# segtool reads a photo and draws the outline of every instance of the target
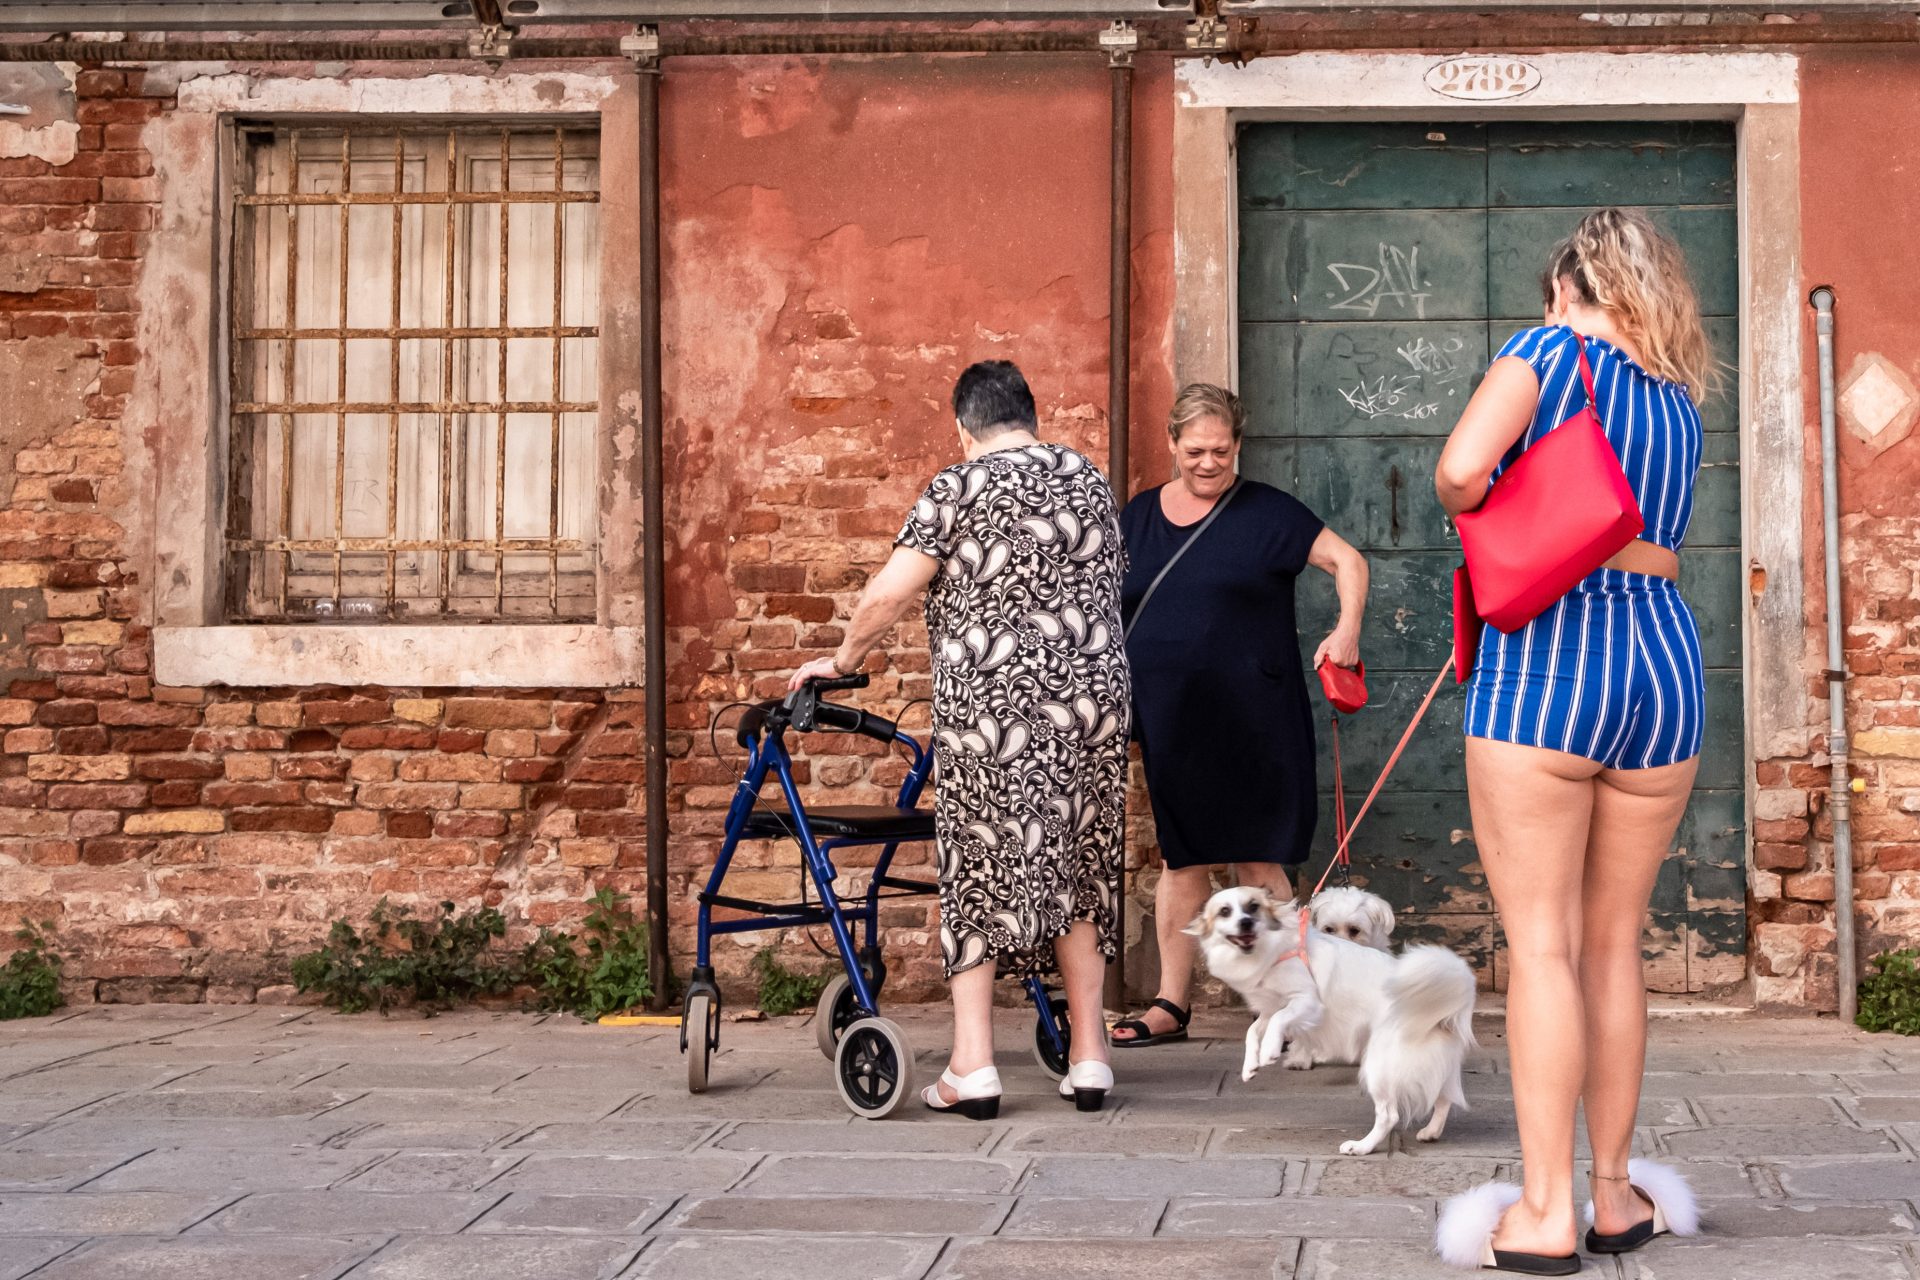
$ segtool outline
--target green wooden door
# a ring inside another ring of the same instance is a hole
[[[1541,321],[1538,275],[1549,247],[1592,206],[1639,205],[1679,238],[1693,271],[1718,355],[1731,366],[1738,351],[1734,136],[1721,123],[1253,124],[1240,130],[1240,384],[1251,415],[1243,471],[1293,492],[1370,557],[1374,582],[1363,645],[1374,703],[1342,726],[1348,786],[1364,793],[1450,647],[1450,573],[1459,556],[1430,483],[1441,445],[1490,358],[1514,330]],[[1707,666],[1708,732],[1697,792],[1656,889],[1648,982],[1657,991],[1697,991],[1742,979],[1745,947],[1737,403],[1726,398],[1704,407],[1708,437],[1681,583],[1700,621]],[[1402,911],[1402,937],[1446,942],[1468,956],[1492,985],[1504,986],[1503,961],[1463,791],[1462,695],[1450,681],[1356,840],[1356,875]],[[1303,645],[1309,652],[1335,616],[1330,580],[1309,572],[1300,595]],[[1326,797],[1314,876],[1331,850],[1331,759],[1323,721],[1320,772]]]

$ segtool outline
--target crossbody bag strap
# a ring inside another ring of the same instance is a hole
[[[1130,632],[1162,583],[1176,564],[1223,511],[1241,489],[1242,479],[1236,478],[1235,482],[1202,520],[1195,525],[1192,531],[1149,584],[1130,617],[1123,621],[1123,631]]]

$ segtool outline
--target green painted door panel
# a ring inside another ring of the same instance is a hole
[[[1241,140],[1240,383],[1251,413],[1242,473],[1289,490],[1368,555],[1373,582],[1362,638],[1372,702],[1340,723],[1350,809],[1358,806],[1451,646],[1451,576],[1459,550],[1433,496],[1431,475],[1440,447],[1493,352],[1519,327],[1540,323],[1538,275],[1548,249],[1587,209],[1603,203],[1638,204],[1679,237],[1700,291],[1714,354],[1730,368],[1739,355],[1733,130],[1715,122],[1713,123],[1278,124],[1243,127]],[[1730,392],[1701,406],[1707,434],[1680,585],[1699,623],[1707,675],[1707,727],[1696,791],[1656,885],[1648,949],[1650,988],[1681,991],[1740,979],[1744,971],[1745,767],[1740,672],[1745,579],[1740,552],[1739,403]],[[1486,981],[1504,982],[1505,961],[1471,832],[1464,787],[1463,692],[1449,678],[1356,839],[1354,878],[1394,902],[1402,941],[1438,941],[1467,955]],[[1328,709],[1315,688],[1322,820],[1307,883],[1318,877],[1335,843]],[[1331,579],[1311,570],[1299,582],[1301,645],[1310,652],[1337,616]]]
[[[1551,247],[1571,231],[1584,209],[1514,209],[1492,211],[1488,217],[1488,263],[1492,317],[1537,321],[1542,309],[1539,276]],[[1738,312],[1738,262],[1724,247],[1736,244],[1736,214],[1732,205],[1647,209],[1652,221],[1677,239],[1687,259],[1704,316],[1731,316]]]
[[[1477,321],[1416,323],[1260,323],[1241,326],[1241,393],[1248,409],[1248,433],[1253,436],[1446,435],[1487,364],[1486,327]]]
[[[1301,212],[1248,210],[1241,217],[1240,317],[1243,322],[1307,320],[1393,321],[1484,317],[1487,295],[1486,214],[1478,211],[1397,212]]]
[[[1254,209],[1306,209],[1483,208],[1487,203],[1487,172],[1482,125],[1448,128],[1437,141],[1428,125],[1383,122],[1329,130],[1311,125],[1279,125],[1247,130],[1241,136],[1242,205]]]
[[[1689,122],[1593,123],[1574,131],[1561,124],[1518,122],[1490,125],[1487,135],[1488,202],[1496,208],[1565,206],[1583,211],[1601,205],[1733,204],[1736,190],[1735,142],[1730,126]]]

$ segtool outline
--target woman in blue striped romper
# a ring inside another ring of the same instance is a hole
[[[1459,1198],[1442,1217],[1441,1248],[1449,1260],[1534,1274],[1577,1272],[1574,1194],[1575,1110],[1584,1102],[1593,1159],[1591,1249],[1610,1253],[1637,1247],[1658,1230],[1691,1230],[1683,1184],[1669,1171],[1629,1157],[1644,1064],[1646,1017],[1641,939],[1653,885],[1689,798],[1702,739],[1703,683],[1699,632],[1675,584],[1701,456],[1702,428],[1695,400],[1713,374],[1698,309],[1679,248],[1639,213],[1608,208],[1589,215],[1552,253],[1542,279],[1546,325],[1518,333],[1501,349],[1449,439],[1436,472],[1437,493],[1450,515],[1476,508],[1501,469],[1587,402],[1578,356],[1584,342],[1597,410],[1643,512],[1643,535],[1519,632],[1483,631],[1467,696],[1466,763],[1476,842],[1509,946],[1508,1032],[1525,1186],[1491,1184]]]

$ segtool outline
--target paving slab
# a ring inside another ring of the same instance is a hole
[[[643,1277],[647,1280],[836,1280],[843,1277],[887,1277],[893,1280],[916,1280],[925,1275],[939,1253],[942,1241],[927,1238],[845,1237],[796,1238],[702,1235],[658,1240],[647,1248],[623,1277]]]
[[[1165,1203],[1157,1199],[1022,1196],[997,1234],[1004,1236],[1059,1238],[1085,1237],[1104,1238],[1133,1235],[1144,1236],[1153,1233],[1165,1210]]]
[[[1920,1199],[1920,1162],[1907,1158],[1774,1163],[1770,1168],[1787,1196],[1797,1199],[1827,1198],[1881,1200]]]
[[[232,1198],[217,1195],[155,1192],[93,1192],[77,1191],[65,1193],[15,1193],[0,1197],[0,1235],[52,1234],[56,1235],[173,1234],[206,1217]]]
[[[1365,1122],[1357,1122],[1346,1128],[1231,1126],[1220,1129],[1211,1149],[1220,1155],[1276,1155],[1306,1158],[1322,1158],[1337,1155],[1342,1142],[1363,1137],[1373,1127],[1370,1116]]]
[[[382,1236],[303,1237],[290,1235],[251,1238],[190,1235],[163,1239],[127,1238],[100,1240],[69,1254],[33,1275],[33,1280],[331,1280],[384,1243]]]
[[[506,1121],[419,1120],[415,1121],[383,1121],[360,1127],[336,1140],[336,1145],[346,1149],[367,1148],[394,1150],[411,1149],[434,1151],[478,1150],[501,1144],[524,1130],[526,1126]]]
[[[575,1234],[636,1236],[659,1221],[676,1202],[675,1198],[591,1193],[576,1194],[517,1192],[507,1197],[466,1230],[481,1233],[533,1233],[550,1232]]]
[[[484,1276],[489,1280],[610,1280],[621,1273],[640,1248],[638,1242],[614,1238],[587,1238],[556,1235],[524,1236],[430,1236],[398,1239],[352,1271],[348,1280],[446,1280],[450,1277]]]
[[[705,1120],[665,1121],[603,1120],[590,1122],[555,1122],[538,1124],[509,1143],[510,1149],[547,1149],[639,1153],[671,1153],[691,1150],[720,1129],[718,1124]]]
[[[1920,1093],[1908,1095],[1885,1094],[1854,1096],[1843,1099],[1842,1105],[1860,1124],[1871,1125],[1920,1123]]]
[[[1032,1152],[1133,1155],[1198,1155],[1207,1145],[1213,1133],[1205,1127],[1136,1124],[1127,1126],[1109,1125],[1045,1125],[1025,1129],[996,1149],[1003,1153],[1025,1153]]]
[[[1294,1276],[1301,1242],[1289,1239],[1213,1241],[1151,1240],[1026,1240],[1005,1237],[955,1245],[936,1274],[942,1280],[1071,1280],[1075,1277],[1107,1279],[1123,1274],[1232,1276],[1237,1280],[1284,1280]]]
[[[84,1184],[133,1158],[127,1152],[45,1152],[0,1150],[0,1191],[37,1190],[64,1190]]]
[[[463,1093],[454,1098],[439,1090],[372,1090],[327,1114],[331,1117],[358,1124],[377,1121],[427,1121],[448,1119],[448,1111],[456,1111],[463,1121],[501,1120],[519,1126],[558,1121],[595,1121],[608,1118],[635,1099],[633,1093],[608,1091],[594,1094],[523,1094]]]
[[[61,1238],[57,1237],[0,1236],[0,1280],[20,1280],[36,1269],[86,1243],[86,1237]]]
[[[1792,1156],[1894,1154],[1902,1152],[1898,1144],[1884,1131],[1856,1127],[1850,1124],[1804,1125],[1722,1126],[1660,1132],[1660,1142],[1671,1154],[1682,1157],[1725,1156],[1755,1159]]]
[[[310,1147],[280,1149],[219,1149],[194,1147],[150,1152],[120,1165],[87,1185],[89,1191],[172,1190],[185,1187],[237,1196],[248,1192],[323,1189],[373,1163],[377,1155]]]
[[[1911,1280],[1906,1251],[1900,1244],[1813,1240],[1739,1240],[1702,1238],[1691,1240],[1659,1240],[1631,1258],[1627,1274],[1631,1280],[1842,1280]]]
[[[491,1185],[500,1191],[594,1191],[636,1194],[670,1192],[701,1192],[725,1190],[739,1182],[753,1166],[754,1158],[718,1155],[664,1156],[605,1154],[557,1154],[533,1153]]]
[[[1810,1203],[1708,1200],[1702,1202],[1703,1234],[1740,1239],[1775,1237],[1810,1237],[1839,1238],[1888,1236],[1912,1239],[1919,1223],[1905,1201],[1873,1203],[1822,1202]]]
[[[1431,1236],[1434,1216],[1424,1204],[1395,1200],[1313,1197],[1281,1197],[1260,1199],[1186,1198],[1173,1201],[1159,1224],[1158,1235],[1170,1237],[1294,1236],[1322,1239],[1349,1238],[1393,1240],[1398,1239],[1423,1240]]]
[[[1010,1130],[1005,1126],[981,1123],[866,1123],[850,1118],[844,1121],[792,1122],[746,1120],[719,1133],[706,1144],[714,1150],[774,1153],[832,1152],[849,1154],[872,1153],[974,1154],[984,1152]]]
[[[1299,1280],[1458,1280],[1473,1274],[1445,1264],[1433,1253],[1430,1243],[1385,1240],[1339,1239],[1307,1242],[1299,1268]],[[1581,1273],[1583,1280],[1598,1280],[1616,1275],[1613,1267],[1604,1260],[1588,1259]]]
[[[230,1233],[290,1233],[318,1235],[324,1225],[352,1224],[356,1231],[395,1233],[454,1233],[471,1223],[503,1197],[499,1194],[438,1192],[382,1193],[341,1189],[315,1192],[266,1192],[246,1197],[206,1221],[196,1230]]]
[[[349,1189],[386,1192],[434,1191],[472,1191],[480,1188],[523,1160],[525,1155],[514,1153],[496,1154],[401,1152],[364,1170],[345,1184]]]
[[[1278,1160],[1249,1158],[1141,1156],[1119,1157],[1036,1156],[1020,1190],[1023,1195],[1171,1198],[1176,1195],[1212,1195],[1241,1197],[1279,1194],[1284,1186],[1284,1164]]]
[[[831,1196],[761,1196],[739,1195],[694,1198],[686,1202],[661,1225],[673,1231],[798,1234],[859,1232],[888,1236],[935,1235],[991,1235],[1006,1218],[1012,1202],[1007,1198],[942,1195],[930,1196],[835,1195]]]
[[[123,1121],[159,1119],[249,1119],[317,1116],[354,1099],[356,1094],[325,1090],[217,1090],[171,1089],[126,1094],[101,1102],[89,1110],[87,1118]]]
[[[213,1148],[264,1147],[279,1149],[304,1146],[321,1146],[360,1127],[358,1123],[330,1116],[318,1119],[143,1119],[133,1122],[85,1115],[39,1127],[8,1144],[21,1150],[125,1150],[130,1155],[151,1149],[197,1146]]]
[[[1724,1097],[1703,1094],[1694,1096],[1692,1104],[1709,1124],[1744,1126],[1823,1125],[1848,1121],[1836,1097],[1818,1096],[1781,1097],[1777,1096],[1738,1096]],[[1643,1117],[1640,1123],[1659,1125],[1687,1122],[1682,1120]]]
[[[1508,1167],[1503,1161],[1451,1159],[1442,1155],[1375,1155],[1360,1157],[1339,1157],[1309,1166],[1305,1190],[1308,1195],[1327,1197],[1392,1197],[1425,1200],[1445,1198],[1500,1175]]]
[[[1023,1171],[1024,1160],[896,1156],[782,1156],[767,1157],[740,1189],[753,1195],[807,1194],[885,1195],[907,1191],[928,1196],[1003,1193],[1011,1190]]]

